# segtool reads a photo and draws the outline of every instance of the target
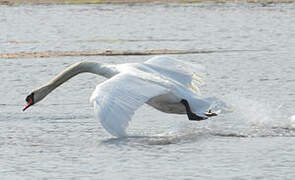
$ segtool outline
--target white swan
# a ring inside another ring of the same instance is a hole
[[[111,134],[118,137],[127,135],[125,131],[132,116],[137,109],[145,103],[163,112],[181,114],[186,114],[190,120],[204,120],[211,116],[215,116],[218,114],[211,112],[210,108],[211,102],[201,98],[199,95],[199,90],[196,85],[202,83],[202,77],[199,72],[205,69],[200,65],[189,64],[169,57],[159,56],[150,59],[143,63],[131,63],[115,65],[105,64],[89,61],[84,61],[74,64],[62,72],[48,83],[41,87],[32,91],[32,93],[26,98],[27,104],[23,110],[40,101],[53,90],[72,77],[80,73],[88,72],[104,76],[109,79],[97,86],[89,101],[94,104],[95,113],[104,128]]]

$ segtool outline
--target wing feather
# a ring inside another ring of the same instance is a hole
[[[196,93],[200,93],[198,86],[204,84],[203,80],[201,79],[205,76],[204,73],[205,69],[202,65],[198,64],[188,63],[184,61],[180,61],[176,59],[170,57],[164,56],[157,56],[150,59],[144,63],[160,73],[161,74],[183,85],[188,88],[192,91]]]
[[[169,92],[168,89],[158,84],[155,84],[150,81],[146,81],[138,77],[127,73],[119,74],[108,80],[98,85],[92,95],[90,101],[94,104],[94,108],[96,116],[100,121],[103,127],[111,134],[118,137],[127,136],[126,131],[125,131],[128,126],[130,121],[136,110],[146,102],[153,97]]]

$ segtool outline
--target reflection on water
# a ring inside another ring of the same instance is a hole
[[[84,59],[110,63],[142,62],[151,57],[147,56],[88,57],[35,58],[19,59],[1,59],[0,130],[0,179],[285,179],[294,177],[294,141],[295,131],[294,116],[295,96],[294,92],[295,46],[294,3],[268,5],[240,3],[201,3],[197,4],[160,4],[128,5],[32,6],[28,5],[12,6],[0,6],[0,53],[17,52],[109,49],[114,50],[181,49],[200,49],[219,50],[224,53],[172,55],[190,63],[201,63],[207,68],[206,84],[200,88],[204,97],[216,97],[230,105],[231,113],[223,114],[202,122],[189,122],[186,116],[165,114],[157,111],[148,106],[142,106],[135,115],[129,129],[130,137],[117,139],[110,136],[93,116],[93,108],[87,102],[96,85],[104,81],[102,77],[90,74],[79,75],[58,88],[41,102],[24,113],[21,110],[25,103],[24,99],[31,90],[47,82],[55,75],[71,64]],[[262,51],[234,52],[225,50],[252,50],[266,50]]]

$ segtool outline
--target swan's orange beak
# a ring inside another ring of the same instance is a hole
[[[23,112],[24,111],[29,107],[34,104],[34,99],[33,101],[34,95],[33,93],[31,94],[25,99],[27,103],[25,107],[23,108]]]
[[[29,98],[26,105],[23,109],[24,112],[28,107],[29,107],[34,104],[33,103],[33,102],[31,98]]]

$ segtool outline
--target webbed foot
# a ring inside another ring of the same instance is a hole
[[[210,112],[212,111],[210,110],[206,113],[204,114],[208,117],[217,116],[218,114],[214,112]]]

